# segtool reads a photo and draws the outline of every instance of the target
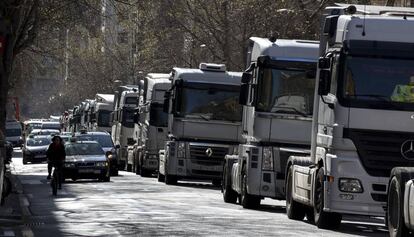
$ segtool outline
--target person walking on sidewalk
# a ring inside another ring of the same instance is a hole
[[[66,157],[66,154],[64,144],[62,138],[59,136],[54,136],[52,139],[52,143],[50,144],[46,154],[47,154],[48,166],[48,174],[47,179],[51,179],[52,166],[53,167],[54,167],[61,171],[62,169],[63,163]]]

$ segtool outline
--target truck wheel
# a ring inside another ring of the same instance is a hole
[[[389,188],[388,195],[387,212],[388,226],[390,237],[397,237],[410,236],[409,231],[404,222],[404,217],[403,219],[404,211],[403,207],[404,197],[404,184],[401,184],[399,178],[395,175],[391,180]]]
[[[219,179],[213,179],[212,181],[212,185],[217,187],[221,187],[221,180]]]
[[[225,166],[223,170],[223,179],[222,188],[223,198],[224,202],[229,203],[233,203],[234,205],[237,201],[238,194],[232,189],[230,180],[228,178],[228,168],[226,163]]]
[[[165,170],[165,176],[164,178],[165,184],[170,185],[176,185],[177,183],[177,177],[173,175],[169,175]]]
[[[140,167],[140,173],[141,177],[150,177],[151,175],[151,173],[146,169],[141,166]]]
[[[286,212],[289,219],[298,220],[303,220],[305,216],[306,212],[305,212],[307,207],[304,205],[293,200],[292,189],[293,191],[293,181],[292,183],[293,178],[293,174],[292,169],[293,171],[293,166],[291,165],[288,170],[287,178],[285,188],[286,186]],[[312,214],[313,216],[313,211]]]
[[[164,175],[162,175],[159,171],[157,177],[158,182],[164,182],[165,178]]]
[[[258,197],[247,193],[247,178],[245,166],[243,169],[241,193],[240,202],[244,209],[245,208],[250,209],[254,209],[258,207],[260,204],[261,199]]]
[[[338,213],[328,212],[323,211],[324,205],[324,170],[325,169],[321,168],[317,171],[317,176],[315,182],[315,186],[314,201],[315,199],[314,208],[314,220],[315,224],[318,228],[325,229],[335,229],[339,228],[342,219],[342,215]]]

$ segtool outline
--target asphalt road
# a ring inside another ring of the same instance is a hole
[[[265,200],[260,210],[247,210],[238,205],[227,204],[223,202],[220,190],[208,183],[182,182],[175,186],[168,186],[162,183],[158,183],[155,178],[144,178],[128,172],[120,172],[120,176],[111,178],[111,182],[105,183],[89,180],[64,183],[63,188],[57,197],[52,196],[50,187],[46,178],[46,164],[33,164],[23,165],[21,159],[21,152],[16,150],[13,165],[14,172],[21,182],[24,190],[23,205],[27,207],[24,234],[28,236],[95,236],[304,236],[308,237],[313,236],[388,236],[381,219],[346,218],[338,231],[320,230],[306,221],[293,221],[288,219],[285,214],[284,201]]]

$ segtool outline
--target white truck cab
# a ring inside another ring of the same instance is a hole
[[[90,130],[95,131],[106,132],[111,133],[110,119],[110,115],[113,111],[114,95],[112,94],[96,94],[95,99],[95,103],[93,109],[92,129]]]
[[[128,145],[133,145],[134,143],[133,135],[134,131],[134,109],[137,107],[139,98],[138,86],[129,85],[127,86],[120,86],[115,93],[114,102],[114,109],[112,113],[112,130],[111,134],[113,142],[117,148],[117,155],[119,167],[122,169],[127,169]]]
[[[159,150],[163,149],[167,137],[168,117],[168,113],[164,112],[163,108],[165,92],[171,87],[170,74],[156,73],[149,73],[144,79],[142,87],[142,101],[138,107],[139,117],[139,135],[137,138],[138,142],[134,152],[134,160],[133,165],[135,165],[135,172],[144,177],[150,176],[154,171],[158,170],[159,154]]]
[[[320,50],[314,108],[314,116],[312,132],[311,157],[291,157],[288,162],[287,171],[287,189],[286,193],[288,218],[301,220],[305,215],[321,228],[337,228],[341,222],[342,214],[377,216],[385,216],[388,184],[391,169],[396,166],[407,166],[411,158],[405,157],[402,151],[406,143],[414,137],[413,117],[414,103],[412,90],[414,81],[414,16],[414,9],[373,6],[352,6],[339,4],[335,6],[326,8],[321,31]]]
[[[242,206],[246,208],[254,208],[258,206],[262,198],[285,199],[285,170],[288,158],[293,154],[304,155],[310,153],[312,116],[315,79],[319,42],[303,40],[268,39],[264,38],[252,37],[249,41],[247,69],[243,76],[240,97],[240,101],[243,106],[242,132],[245,142],[239,145],[237,154],[226,156],[222,186],[224,202],[235,203],[239,197]]]
[[[206,64],[202,63],[198,69],[184,68],[174,68],[171,75],[171,88],[166,94],[165,108],[168,109],[168,140],[165,144],[165,150],[160,157],[159,168],[159,181],[165,179],[166,184],[174,184],[180,179],[210,180],[218,186],[221,182],[222,173],[225,154],[233,152],[241,140],[241,107],[238,103],[241,73],[226,71],[225,65],[219,64]]]

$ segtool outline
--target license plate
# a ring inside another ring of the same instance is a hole
[[[88,173],[99,174],[100,172],[100,170],[88,169],[81,169],[77,172],[82,173]]]

